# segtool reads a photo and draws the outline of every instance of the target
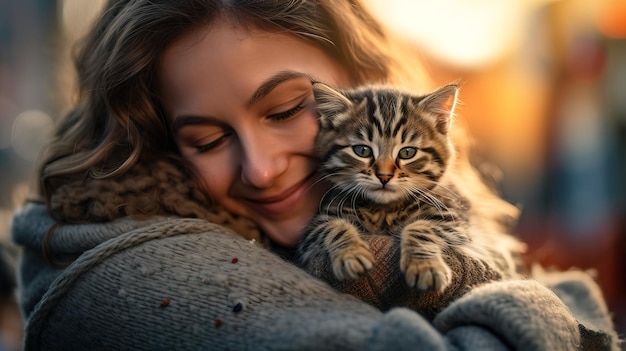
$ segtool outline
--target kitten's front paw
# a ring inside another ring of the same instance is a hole
[[[406,281],[409,286],[420,291],[430,291],[443,292],[451,282],[452,277],[452,273],[450,269],[440,256],[436,256],[429,258],[419,258],[411,257],[403,254],[401,260],[401,268],[405,275]]]
[[[341,280],[352,279],[357,279],[362,274],[372,268],[375,261],[374,257],[370,250],[364,247],[349,247],[334,255],[332,255],[332,264],[333,272],[337,279]]]

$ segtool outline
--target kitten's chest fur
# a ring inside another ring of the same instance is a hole
[[[369,203],[370,204],[363,204],[358,207],[355,214],[360,225],[365,233],[376,234],[384,234],[397,235],[405,224],[413,217],[419,215],[415,212],[412,214],[406,210],[405,211],[406,206],[400,206],[392,207]],[[404,204],[412,207],[411,204]]]
[[[348,220],[361,229],[363,234],[379,234],[397,236],[407,224],[415,221],[418,219],[436,219],[447,220],[445,217],[454,218],[460,220],[464,218],[464,213],[469,207],[469,201],[458,197],[454,199],[439,199],[439,207],[435,206],[431,203],[413,198],[391,204],[379,204],[367,199],[359,198],[352,201],[345,201],[343,206],[338,205],[334,206],[326,204],[327,213],[336,216],[340,216]]]
[[[395,212],[389,212],[383,209],[358,208],[357,215],[365,232],[374,234],[380,231],[391,233],[391,234],[396,233],[399,226],[397,219],[399,214]]]

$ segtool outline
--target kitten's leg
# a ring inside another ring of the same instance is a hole
[[[439,222],[435,222],[426,220],[418,220],[407,225],[403,230],[401,234],[401,269],[405,274],[406,281],[408,285],[421,291],[434,290],[442,293],[450,283],[452,278],[452,273],[449,267],[442,258],[442,249],[450,245],[444,237],[456,234],[454,233],[445,233],[445,231],[454,231],[452,227],[447,225],[443,225]]]
[[[337,279],[342,280],[358,278],[361,274],[372,268],[375,261],[374,257],[369,248],[368,244],[361,239],[361,235],[356,227],[350,222],[344,219],[325,215],[321,215],[314,219],[305,239],[300,248],[302,256],[305,261],[311,257],[321,254],[327,253],[332,265],[333,272]]]

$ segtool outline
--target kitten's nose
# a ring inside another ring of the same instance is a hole
[[[383,174],[377,173],[376,175],[381,182],[383,186],[384,185],[390,181],[393,176],[393,174]]]

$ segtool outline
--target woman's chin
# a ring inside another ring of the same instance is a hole
[[[262,220],[258,224],[266,235],[274,242],[280,246],[292,248],[297,247],[303,236],[305,227],[309,221],[311,216],[301,216],[298,218],[293,218],[276,221]]]

